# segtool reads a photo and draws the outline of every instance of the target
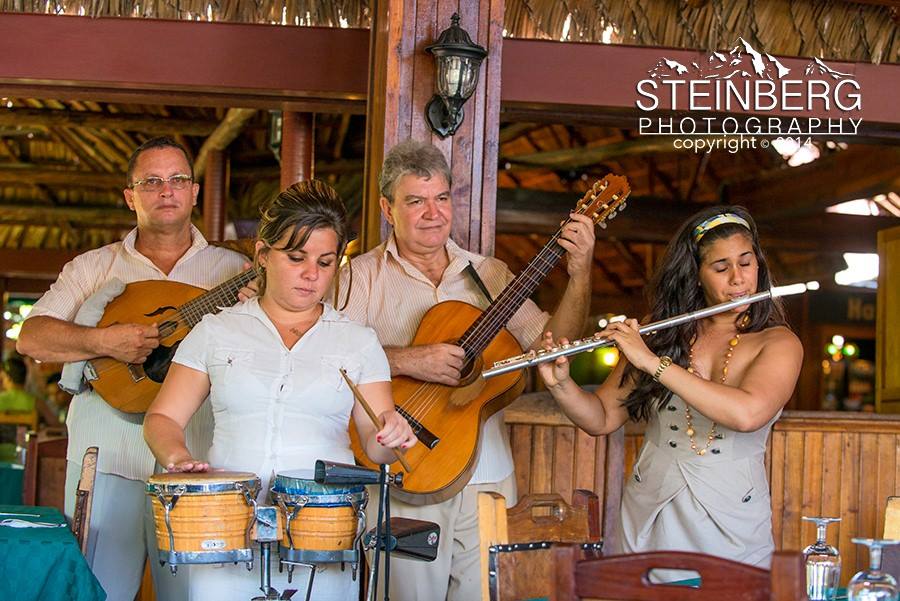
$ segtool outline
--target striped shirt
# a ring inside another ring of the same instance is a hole
[[[471,262],[494,299],[514,277],[503,261],[464,250],[450,239],[446,245],[450,262],[437,286],[408,261],[400,257],[393,234],[386,242],[365,254],[355,258],[341,270],[336,301],[337,308],[350,317],[374,329],[382,345],[402,347],[409,346],[425,313],[437,303],[449,300],[463,301],[483,310],[490,304],[472,278],[464,270]],[[499,482],[513,472],[512,454],[501,411],[489,418],[484,425],[480,455],[469,484]],[[523,348],[529,347],[540,336],[550,316],[527,299],[506,326]]]
[[[72,322],[84,301],[113,277],[127,283],[145,280],[167,280],[209,289],[239,273],[247,259],[238,253],[209,245],[198,229],[191,226],[192,244],[167,275],[134,248],[138,229],[132,230],[124,240],[81,254],[65,265],[57,280],[33,307],[29,317],[46,316]],[[67,459],[80,464],[88,446],[99,446],[97,470],[136,480],[144,480],[154,472],[155,461],[143,438],[142,429],[143,415],[123,413],[111,407],[95,392],[89,390],[74,396],[67,418],[69,437]],[[211,442],[213,421],[208,403],[204,403],[186,428],[186,442],[196,458],[205,458]]]

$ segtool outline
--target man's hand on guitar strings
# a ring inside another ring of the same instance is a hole
[[[258,277],[249,282],[238,291],[238,298],[239,302],[244,302],[251,298],[258,296]],[[245,270],[249,269],[253,265],[247,261],[242,268]]]
[[[593,264],[593,254],[595,242],[595,227],[591,218],[581,214],[571,213],[569,222],[562,229],[562,234],[557,243],[567,251],[567,272],[571,278],[589,278]]]
[[[460,346],[444,343],[429,344],[402,348],[386,348],[391,363],[399,366],[398,374],[408,376],[422,381],[431,382],[452,386],[458,386],[465,360],[465,352]]]
[[[116,324],[100,329],[102,345],[106,355],[125,363],[138,364],[143,363],[152,351],[159,346],[159,331],[156,323],[149,325],[130,323],[132,324]]]

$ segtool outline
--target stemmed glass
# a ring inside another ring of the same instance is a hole
[[[869,549],[869,568],[858,573],[852,578],[848,586],[848,601],[898,601],[898,591],[896,578],[881,570],[882,547],[890,545],[900,544],[898,540],[880,540],[860,538],[853,538],[852,543],[866,545]]]
[[[816,523],[817,529],[817,539],[815,543],[807,547],[803,551],[806,569],[807,593],[809,601],[834,601],[836,597],[841,568],[841,560],[838,550],[826,543],[826,530],[828,523],[839,522],[841,518],[813,517],[803,517],[803,520]]]

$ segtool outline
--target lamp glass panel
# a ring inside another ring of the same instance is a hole
[[[449,98],[453,97],[467,99],[474,91],[477,84],[478,72],[473,60],[467,57],[443,56],[438,60],[437,86],[439,95]]]

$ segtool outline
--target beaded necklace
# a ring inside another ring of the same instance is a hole
[[[689,405],[686,404],[685,417],[687,426],[686,433],[689,438],[691,450],[700,456],[705,455],[716,436],[717,423],[713,422],[707,436],[707,442],[705,448],[698,448],[695,438],[695,432],[692,421],[693,417]],[[740,329],[746,327],[749,320],[749,315],[745,315],[742,319],[738,329],[733,337],[729,340],[724,359],[722,374],[720,379],[720,383],[725,384],[728,372],[728,366],[733,354],[734,350],[740,341],[741,335]],[[698,377],[702,377],[696,370],[693,364],[694,345],[698,336],[695,335],[691,341],[691,346],[689,352],[687,371]]]

